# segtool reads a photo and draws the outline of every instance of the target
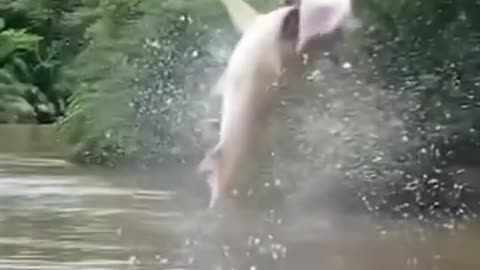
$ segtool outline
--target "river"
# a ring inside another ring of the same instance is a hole
[[[314,217],[299,214],[279,228],[255,230],[236,220],[222,223],[217,222],[202,211],[203,206],[194,200],[189,201],[176,193],[161,186],[162,178],[187,179],[193,169],[188,167],[159,168],[155,173],[129,170],[105,171],[75,166],[63,160],[54,141],[41,138],[54,136],[48,130],[8,128],[1,127],[0,135],[0,269],[229,269],[279,269],[366,270],[427,269],[480,270],[480,230],[474,222],[459,229],[426,229],[413,224],[389,225],[365,216],[327,211]]]

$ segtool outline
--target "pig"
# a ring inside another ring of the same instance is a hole
[[[272,138],[275,133],[275,112],[281,97],[279,89],[273,86],[281,76],[285,69],[302,52],[309,40],[321,35],[325,35],[340,27],[350,12],[350,0],[302,0],[300,4],[283,6],[262,15],[243,0],[221,0],[227,11],[236,30],[241,33],[241,37],[233,51],[225,69],[211,93],[222,96],[220,128],[218,143],[208,152],[198,167],[199,172],[208,174],[206,179],[211,190],[209,208],[213,208],[219,199],[228,197],[234,190],[246,185],[255,178],[251,172],[258,170],[259,159],[270,153]]]

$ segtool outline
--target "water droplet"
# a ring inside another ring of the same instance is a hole
[[[131,265],[137,264],[138,263],[138,259],[134,256],[130,256],[128,260],[128,264]]]
[[[431,184],[436,184],[440,181],[438,179],[434,178],[431,179],[427,181],[429,182],[426,183]]]
[[[343,68],[346,69],[350,69],[352,67],[351,63],[347,62],[344,62],[342,65]]]

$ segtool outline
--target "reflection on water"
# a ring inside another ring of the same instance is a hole
[[[450,230],[437,231],[422,229],[412,224],[395,226],[363,217],[337,213],[318,214],[315,218],[297,213],[286,216],[282,226],[267,226],[263,222],[255,223],[251,216],[226,219],[221,222],[200,211],[187,211],[176,193],[164,191],[161,186],[150,183],[165,178],[181,179],[187,170],[169,168],[159,175],[146,177],[140,173],[118,174],[92,172],[70,165],[59,159],[41,158],[33,153],[18,155],[18,151],[10,151],[0,156],[0,269],[216,269],[217,265],[229,269],[234,266],[238,269],[323,269],[328,270],[353,269],[357,270],[432,269],[447,269],[472,270],[480,268],[480,231],[472,225],[458,231]]]
[[[166,220],[177,217],[179,213],[155,212],[138,206],[140,201],[147,201],[157,205],[173,196],[170,192],[131,189],[113,186],[102,177],[82,174],[62,161],[50,159],[29,159],[11,155],[0,155],[0,269],[123,269],[131,266],[133,253],[145,250],[157,250],[150,243],[141,241],[142,225],[135,220],[141,216]],[[124,236],[123,229],[130,227],[133,234]],[[57,173],[61,169],[63,174]],[[163,240],[158,239],[158,244]]]
[[[56,155],[64,150],[64,146],[58,138],[55,127],[51,125],[34,125],[12,124],[2,124],[0,127],[0,152],[7,153],[27,154],[34,153],[37,155],[47,156]]]

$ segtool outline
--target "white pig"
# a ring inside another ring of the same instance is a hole
[[[249,180],[248,170],[251,170],[258,160],[258,156],[263,154],[268,150],[274,130],[273,125],[274,110],[279,102],[280,94],[277,88],[271,86],[280,78],[289,58],[301,52],[308,40],[320,35],[327,34],[340,26],[350,11],[350,0],[302,0],[300,7],[284,6],[264,14],[260,14],[242,0],[222,0],[235,27],[242,35],[231,56],[224,72],[215,87],[213,92],[222,96],[222,106],[219,141],[213,149],[209,151],[199,166],[199,171],[208,173],[208,181],[211,192],[209,207],[213,207],[219,198],[228,196],[236,186]]]

